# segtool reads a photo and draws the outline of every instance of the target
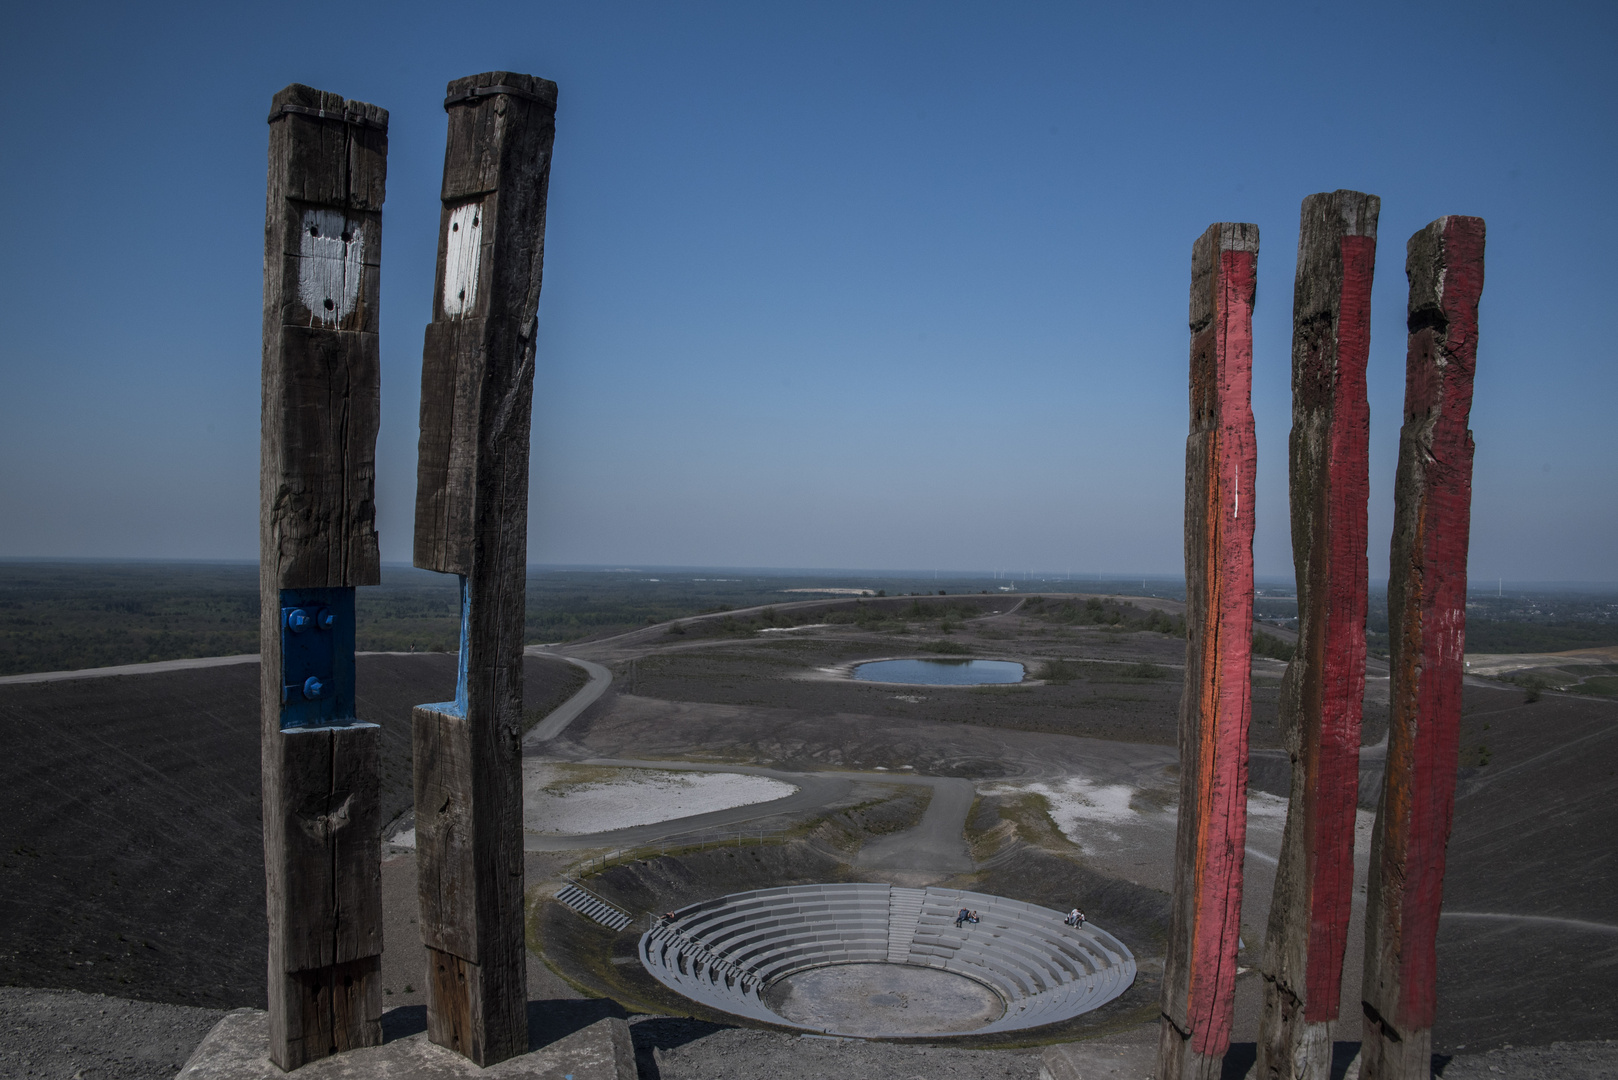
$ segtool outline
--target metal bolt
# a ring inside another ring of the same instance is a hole
[[[325,689],[324,685],[317,676],[311,676],[303,683],[303,692],[306,699],[316,700],[321,697]]]
[[[286,614],[286,625],[293,633],[301,633],[313,625],[313,621],[308,612],[301,608],[293,608]]]
[[[319,628],[324,630],[328,630],[332,628],[335,622],[335,614],[329,609],[320,609],[316,617],[316,622]]]

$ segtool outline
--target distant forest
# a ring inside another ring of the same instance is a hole
[[[258,652],[257,566],[244,563],[119,563],[0,560],[0,674],[77,669],[170,659]],[[1091,593],[1183,598],[1183,585],[1172,580],[966,578],[956,575],[810,574],[782,572],[617,570],[534,570],[527,580],[526,639],[529,643],[562,643],[705,613],[833,596],[827,588],[861,589],[875,595]],[[1468,652],[1548,652],[1618,643],[1618,594],[1547,591],[1472,598],[1469,608]],[[362,651],[452,651],[458,640],[459,601],[455,578],[399,566],[386,566],[381,586],[358,589],[357,646]],[[1256,606],[1259,616],[1287,626],[1296,606],[1285,590],[1267,589]],[[1373,651],[1386,652],[1386,596],[1371,596],[1368,638]],[[1072,606],[1048,609],[1045,616],[1086,623],[1100,617]],[[1163,626],[1139,627],[1173,633]]]

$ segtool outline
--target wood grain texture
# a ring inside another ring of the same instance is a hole
[[[510,72],[493,72],[452,82],[433,320],[425,336],[414,564],[463,576],[463,673],[456,705],[423,707],[414,714],[421,928],[430,970],[445,966],[440,979],[429,978],[429,1036],[486,1066],[527,1050],[520,751],[529,439],[535,358],[535,320],[542,278],[545,214],[556,96],[554,83]],[[472,91],[492,86],[515,90],[455,101]]]
[[[1373,837],[1368,888],[1363,1003],[1362,1077],[1366,1080],[1402,1080],[1428,1077],[1436,997],[1436,940],[1458,762],[1473,445],[1468,425],[1477,347],[1477,315],[1484,277],[1485,224],[1480,218],[1453,216],[1438,219],[1412,237],[1406,246],[1409,286],[1406,402],[1396,479],[1389,590],[1390,634],[1390,726],[1385,776]]]
[[[1193,246],[1191,304],[1190,420],[1186,487],[1187,663],[1180,718],[1180,792],[1173,909],[1164,977],[1158,1075],[1166,1080],[1205,1080],[1219,1075],[1232,1024],[1245,840],[1253,586],[1252,541],[1256,446],[1251,406],[1252,312],[1255,295],[1258,228],[1249,224],[1223,223],[1211,226]]]
[[[381,1043],[381,951],[379,731],[373,724],[282,731],[281,589],[350,587],[378,582],[379,562],[374,519],[375,440],[379,416],[379,358],[376,325],[387,140],[385,110],[294,84],[272,98],[265,236],[261,443],[261,729],[271,1058],[285,1070],[348,1048]],[[327,118],[281,111],[285,105],[334,114]]]
[[[379,557],[374,521],[375,439],[380,416],[379,360],[376,321],[387,138],[384,126],[357,127],[341,120],[286,114],[271,123],[266,222],[261,449],[261,549],[266,589],[356,586],[379,582]],[[305,250],[306,216],[321,210],[341,220],[362,251],[356,303],[343,319],[332,319],[323,302],[313,311],[300,299],[300,278],[325,278],[327,257]],[[385,126],[386,111],[294,84],[273,96],[272,111],[284,104],[365,114]]]
[[[490,72],[449,83],[448,96],[454,97],[478,87],[509,85],[533,94],[533,98],[500,94],[450,106],[433,323],[427,331],[424,352],[414,565],[447,573],[470,572],[479,477],[498,464],[520,469],[526,508],[527,441],[533,374],[535,320],[543,274],[544,232],[556,97],[555,83],[509,72]],[[476,259],[476,303],[452,314],[445,311],[445,289],[458,210],[475,208],[481,238]],[[508,454],[521,427],[521,462]]]
[[[1361,714],[1364,690],[1367,594],[1368,408],[1366,382],[1376,230],[1381,201],[1375,196],[1343,190],[1309,196],[1303,201],[1294,300],[1292,359],[1293,420],[1289,465],[1291,517],[1299,612],[1299,641],[1281,684],[1280,720],[1292,764],[1292,792],[1272,899],[1263,961],[1264,1001],[1258,1044],[1258,1075],[1267,1078],[1330,1080],[1331,1022],[1338,1017],[1343,958],[1353,898],[1353,856]]]

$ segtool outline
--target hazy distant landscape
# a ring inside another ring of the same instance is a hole
[[[202,563],[3,560],[0,564],[0,675],[258,652],[257,566],[249,563]],[[572,642],[699,614],[839,595],[838,590],[861,590],[876,595],[1078,592],[1183,599],[1183,582],[1176,579],[1027,574],[1015,578],[932,573],[656,568],[532,569],[527,580],[527,644]],[[1618,645],[1618,586],[1507,587],[1497,583],[1468,599],[1468,653],[1543,653]],[[396,564],[384,566],[382,585],[358,590],[358,649],[379,652],[446,652],[455,649],[460,625],[456,579]],[[1291,582],[1261,581],[1254,611],[1260,621],[1285,628],[1296,624],[1296,597]],[[1386,589],[1372,586],[1367,634],[1372,654],[1387,653]],[[1261,642],[1260,653],[1285,659],[1284,652]],[[737,624],[731,634],[755,633],[758,626]]]

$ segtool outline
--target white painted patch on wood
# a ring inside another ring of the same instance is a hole
[[[363,233],[358,222],[349,222],[341,211],[327,209],[306,210],[302,219],[298,291],[300,301],[311,313],[311,325],[337,326],[354,311],[360,292],[363,269]]]
[[[482,209],[480,202],[466,204],[451,211],[446,248],[444,282],[442,298],[443,313],[447,316],[460,316],[475,309],[482,250],[481,236],[483,220]]]

